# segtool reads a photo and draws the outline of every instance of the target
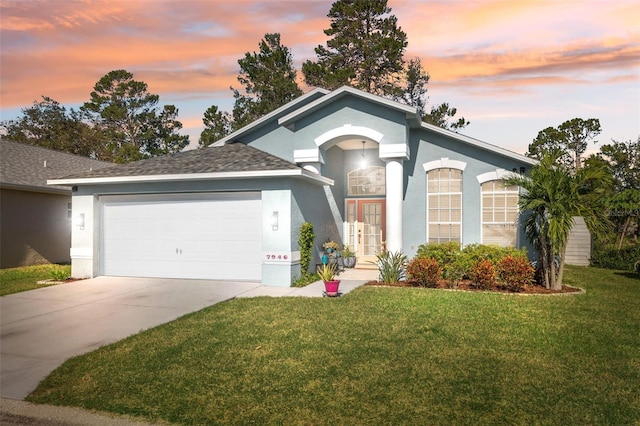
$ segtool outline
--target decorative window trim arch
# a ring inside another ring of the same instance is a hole
[[[508,171],[504,169],[496,169],[495,171],[484,173],[477,176],[477,179],[480,184],[490,181],[495,180],[502,180],[507,179],[513,176],[513,172]]]
[[[319,147],[326,143],[338,138],[349,136],[355,136],[369,139],[374,141],[380,143],[384,136],[382,133],[370,128],[362,126],[353,126],[349,124],[345,124],[344,126],[333,129],[326,132],[314,139],[315,144]]]
[[[423,168],[425,172],[429,172],[429,171],[442,168],[446,168],[457,169],[463,171],[465,170],[467,163],[462,161],[454,160],[447,158],[441,158],[441,159],[425,163],[423,163]]]

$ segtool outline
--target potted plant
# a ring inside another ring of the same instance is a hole
[[[348,245],[344,245],[342,252],[341,250],[341,255],[343,259],[343,263],[345,267],[349,268],[353,268],[355,266],[356,260],[355,254]]]
[[[322,256],[322,264],[336,264],[337,262],[339,253],[338,252],[339,245],[333,241],[328,241],[323,244],[323,248],[325,252]]]
[[[336,272],[336,268],[335,264],[324,264],[318,268],[318,274],[324,283],[325,287],[325,291],[327,296],[337,296],[339,287],[340,281],[335,279]]]
[[[338,250],[339,246],[336,242],[332,241],[328,241],[323,244],[323,247],[327,253],[333,253],[333,252]]]

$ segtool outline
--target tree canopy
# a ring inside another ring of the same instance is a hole
[[[199,147],[205,147],[222,138],[232,131],[240,128],[254,121],[303,94],[296,81],[297,73],[293,65],[293,60],[289,48],[281,44],[281,38],[279,33],[268,34],[259,42],[259,52],[248,52],[238,60],[240,71],[237,79],[243,86],[243,91],[231,87],[235,100],[232,113],[223,112],[215,105],[208,108],[205,112],[203,120],[205,127],[200,136]]]
[[[101,145],[95,142],[101,139],[100,134],[95,132],[93,128],[83,121],[81,112],[72,108],[68,110],[58,102],[48,97],[43,96],[41,102],[34,102],[32,106],[21,109],[22,116],[16,119],[4,121],[0,126],[3,130],[7,138],[14,141],[98,159],[104,159],[104,154]]]
[[[611,144],[606,144],[601,147],[601,155],[611,166],[613,175],[617,188],[622,189],[640,189],[640,135],[635,141],[631,140],[624,142],[619,142],[614,140]]]
[[[221,111],[220,112],[217,106],[213,105],[205,111],[203,119],[204,129],[200,134],[199,143],[200,148],[208,146],[228,135],[231,131],[231,117],[229,113]]]
[[[112,154],[112,161],[123,163],[180,151],[189,144],[189,137],[177,134],[183,125],[177,120],[178,110],[174,105],[168,105],[161,108],[157,107],[159,96],[148,92],[146,82],[133,80],[133,74],[125,70],[114,70],[102,77],[95,85],[90,100],[81,107],[95,128],[100,130],[105,136],[107,143],[107,151]]]
[[[569,168],[576,170],[582,166],[582,156],[586,151],[589,141],[596,137],[601,131],[600,123],[598,119],[593,118],[585,120],[581,118],[575,118],[564,122],[556,128],[549,127],[539,132],[537,136],[529,146],[528,151],[526,155],[533,158],[539,159],[556,151],[560,151],[561,155],[558,159],[559,163]]]
[[[323,31],[329,38],[325,47],[320,45],[315,48],[317,62],[307,61],[303,64],[302,69],[306,82],[311,85],[323,87],[332,90],[344,85],[348,85],[377,95],[401,98],[402,92],[400,82],[405,63],[403,57],[407,44],[407,34],[397,25],[397,18],[391,12],[386,0],[337,0],[331,7],[328,16],[331,20],[330,28]]]
[[[240,72],[236,80],[244,86],[244,94],[232,87],[235,100],[233,111],[233,130],[238,129],[298,97],[303,94],[296,81],[296,72],[293,66],[292,56],[289,49],[281,44],[280,33],[266,34],[259,44],[259,52],[245,53],[244,57],[238,60]]]
[[[7,138],[15,141],[44,147],[106,161],[127,162],[180,151],[189,143],[189,137],[178,134],[183,124],[177,120],[178,110],[174,105],[157,106],[160,97],[148,92],[146,83],[134,80],[132,74],[124,70],[116,70],[108,73],[96,83],[88,101],[79,110],[67,109],[51,98],[45,96],[41,102],[34,102],[33,106],[21,110],[22,116],[15,120],[4,121],[1,125]]]

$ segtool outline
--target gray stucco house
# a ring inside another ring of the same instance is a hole
[[[314,224],[316,236],[316,257],[321,253],[322,243],[330,239],[353,246],[361,265],[374,258],[384,243],[390,251],[402,250],[411,257],[422,243],[455,240],[463,244],[480,243],[520,246],[526,244],[518,222],[518,188],[504,186],[502,179],[514,171],[523,173],[535,162],[523,155],[422,122],[412,107],[347,87],[331,92],[316,88],[209,147],[51,180],[50,184],[74,186],[73,212],[83,217],[82,226],[74,226],[71,251],[73,276],[119,275],[261,281],[269,285],[288,286],[299,274],[298,230],[305,220]]]
[[[46,263],[70,263],[72,205],[71,200],[71,188],[67,186],[48,185],[46,180],[74,173],[98,169],[112,164],[75,155],[60,152],[36,146],[22,144],[4,139],[0,139],[0,267],[5,268]]]

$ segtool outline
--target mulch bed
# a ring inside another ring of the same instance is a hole
[[[525,286],[519,291],[514,291],[508,288],[502,287],[497,287],[493,289],[484,289],[474,286],[472,282],[468,280],[463,280],[457,283],[456,287],[452,287],[449,282],[442,280],[435,286],[430,286],[427,288],[464,291],[478,291],[502,293],[523,294],[545,295],[562,294],[576,294],[583,293],[584,289],[563,285],[561,290],[555,290],[547,289],[543,286],[537,285],[529,285]],[[379,281],[369,281],[364,285],[371,286],[404,287],[422,287],[414,281],[408,280],[409,281],[398,282],[389,284]]]

